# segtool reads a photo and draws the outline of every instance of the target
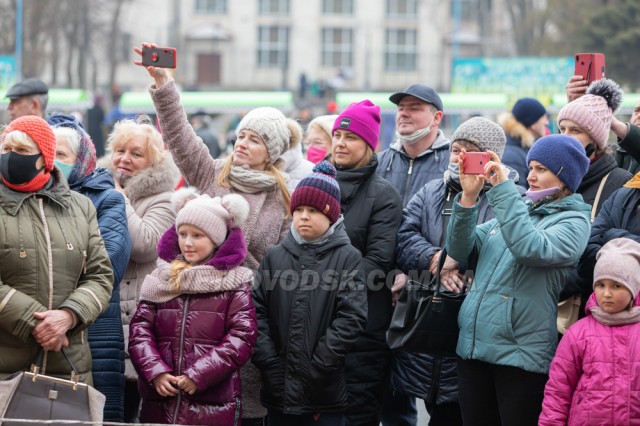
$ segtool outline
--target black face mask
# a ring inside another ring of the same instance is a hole
[[[23,155],[12,152],[8,152],[0,155],[0,173],[6,181],[14,185],[19,185],[27,183],[37,176],[44,167],[36,170],[36,163],[43,154]]]
[[[596,147],[594,144],[590,144],[585,147],[585,153],[588,158],[596,151]]]

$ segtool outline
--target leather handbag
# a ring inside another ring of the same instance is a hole
[[[459,331],[458,322],[458,314],[461,306],[466,296],[465,292],[457,293],[441,290],[440,275],[447,251],[443,249],[440,258],[436,274],[432,278],[429,286],[417,281],[409,280],[403,289],[396,304],[386,337],[388,346],[392,349],[418,353],[426,353],[438,356],[455,357]]]
[[[69,423],[56,423],[55,420],[67,421],[71,420],[93,422],[102,422],[105,396],[94,388],[77,380],[80,376],[63,349],[62,353],[72,369],[70,380],[40,374],[43,356],[43,350],[39,351],[30,371],[15,373],[0,382],[0,408],[1,426],[7,426],[33,424],[40,424],[40,422],[27,422],[23,420],[54,420],[47,425],[61,425]]]

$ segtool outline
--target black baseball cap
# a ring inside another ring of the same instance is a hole
[[[7,92],[5,97],[12,99],[17,99],[24,96],[34,95],[41,94],[48,94],[49,89],[47,85],[42,81],[36,78],[27,78],[21,82],[17,83],[10,88]]]
[[[427,86],[420,84],[415,84],[410,86],[402,92],[392,94],[389,98],[390,101],[397,105],[404,97],[410,95],[422,100],[435,106],[438,111],[443,111],[443,105],[441,99],[438,94],[435,90]]]

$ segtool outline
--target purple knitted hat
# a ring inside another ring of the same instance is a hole
[[[573,121],[585,131],[601,150],[604,150],[608,141],[611,123],[613,115],[619,107],[622,101],[622,91],[616,83],[612,80],[602,79],[592,83],[587,90],[587,94],[571,102],[563,107],[558,114],[557,122],[559,126],[561,121],[567,119]]]
[[[360,102],[350,104],[338,117],[333,124],[332,136],[336,129],[342,129],[354,133],[360,137],[375,151],[378,145],[379,141],[380,124],[381,120],[380,115],[380,107],[374,104],[369,100],[364,100]]]
[[[324,214],[329,219],[332,224],[337,221],[341,213],[340,198],[340,189],[335,177],[337,172],[333,165],[325,160],[317,164],[313,169],[313,173],[302,179],[292,194],[290,204],[290,210],[292,214],[300,206],[308,206],[313,207]]]

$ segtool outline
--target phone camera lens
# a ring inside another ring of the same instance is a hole
[[[152,53],[151,58],[152,61],[157,62],[158,58],[158,54],[156,53]]]

